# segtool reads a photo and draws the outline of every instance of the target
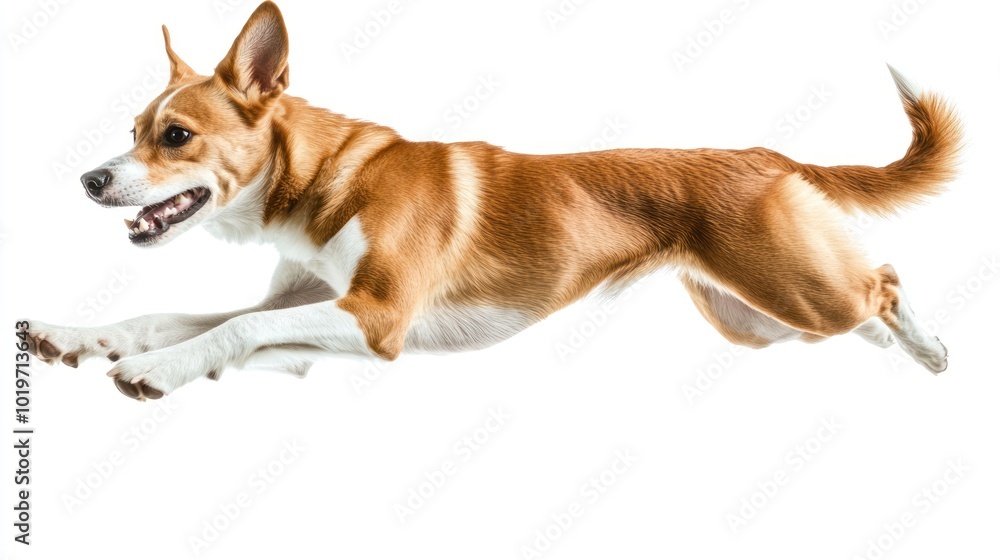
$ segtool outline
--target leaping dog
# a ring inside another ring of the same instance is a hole
[[[940,97],[919,91],[895,71],[891,71],[913,129],[913,141],[902,159],[884,167],[804,165],[768,149],[726,150],[625,149],[565,155],[518,155],[483,142],[409,142],[387,127],[347,118],[288,95],[288,34],[277,5],[267,1],[256,9],[212,75],[199,75],[176,54],[163,27],[170,72],[168,88],[135,119],[134,148],[81,176],[86,195],[104,207],[142,207],[126,224],[131,244],[148,248],[163,244],[200,224],[216,237],[235,243],[272,243],[282,255],[265,300],[252,308],[205,315],[164,314],[144,316],[97,328],[67,328],[31,322],[32,351],[46,362],[72,365],[95,356],[117,361],[108,374],[124,394],[140,400],[158,398],[198,378],[217,378],[226,368],[269,367],[304,374],[319,355],[347,353],[393,360],[403,352],[443,352],[478,349],[500,342],[598,288],[612,293],[660,267],[674,267],[703,316],[730,342],[756,348],[787,340],[817,341],[850,331],[883,348],[897,341],[909,355],[935,374],[948,366],[946,348],[918,324],[891,265],[872,268],[839,223],[846,210],[886,215],[939,191],[955,174],[961,131],[956,115]]]

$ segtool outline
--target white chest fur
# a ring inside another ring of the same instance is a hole
[[[264,179],[256,180],[241,191],[226,207],[218,211],[204,223],[206,230],[215,237],[234,243],[273,243],[283,258],[301,263],[305,268],[332,286],[340,296],[345,294],[361,257],[366,253],[368,244],[363,235],[360,220],[356,216],[350,219],[339,232],[322,247],[317,247],[308,237],[300,223],[286,222],[263,226]]]
[[[363,234],[359,218],[355,216],[348,221],[321,249],[313,249],[311,255],[299,246],[300,241],[290,240],[276,241],[279,251],[288,258],[297,260],[305,257],[302,261],[307,270],[328,283],[341,296],[347,292],[359,261],[367,251],[368,244]]]

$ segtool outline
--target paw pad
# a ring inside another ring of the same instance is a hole
[[[121,393],[129,397],[140,401],[144,401],[148,399],[153,400],[161,398],[164,394],[160,391],[140,381],[133,383],[127,382],[116,377],[114,380],[116,386]]]
[[[39,343],[38,348],[43,358],[55,358],[59,356],[60,352],[53,344],[46,340],[43,340]]]

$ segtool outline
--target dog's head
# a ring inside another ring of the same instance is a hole
[[[130,241],[137,246],[151,246],[168,241],[224,208],[238,192],[267,170],[273,155],[275,133],[271,124],[278,102],[288,84],[288,37],[281,14],[275,4],[266,2],[257,8],[212,76],[200,76],[173,52],[166,26],[163,30],[171,71],[167,89],[135,118],[134,148],[80,177],[87,195],[103,207],[142,206],[134,220],[127,220]]]

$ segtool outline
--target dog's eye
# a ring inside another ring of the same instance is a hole
[[[171,126],[164,132],[164,141],[171,146],[180,146],[186,143],[191,137],[191,132],[178,126]]]

